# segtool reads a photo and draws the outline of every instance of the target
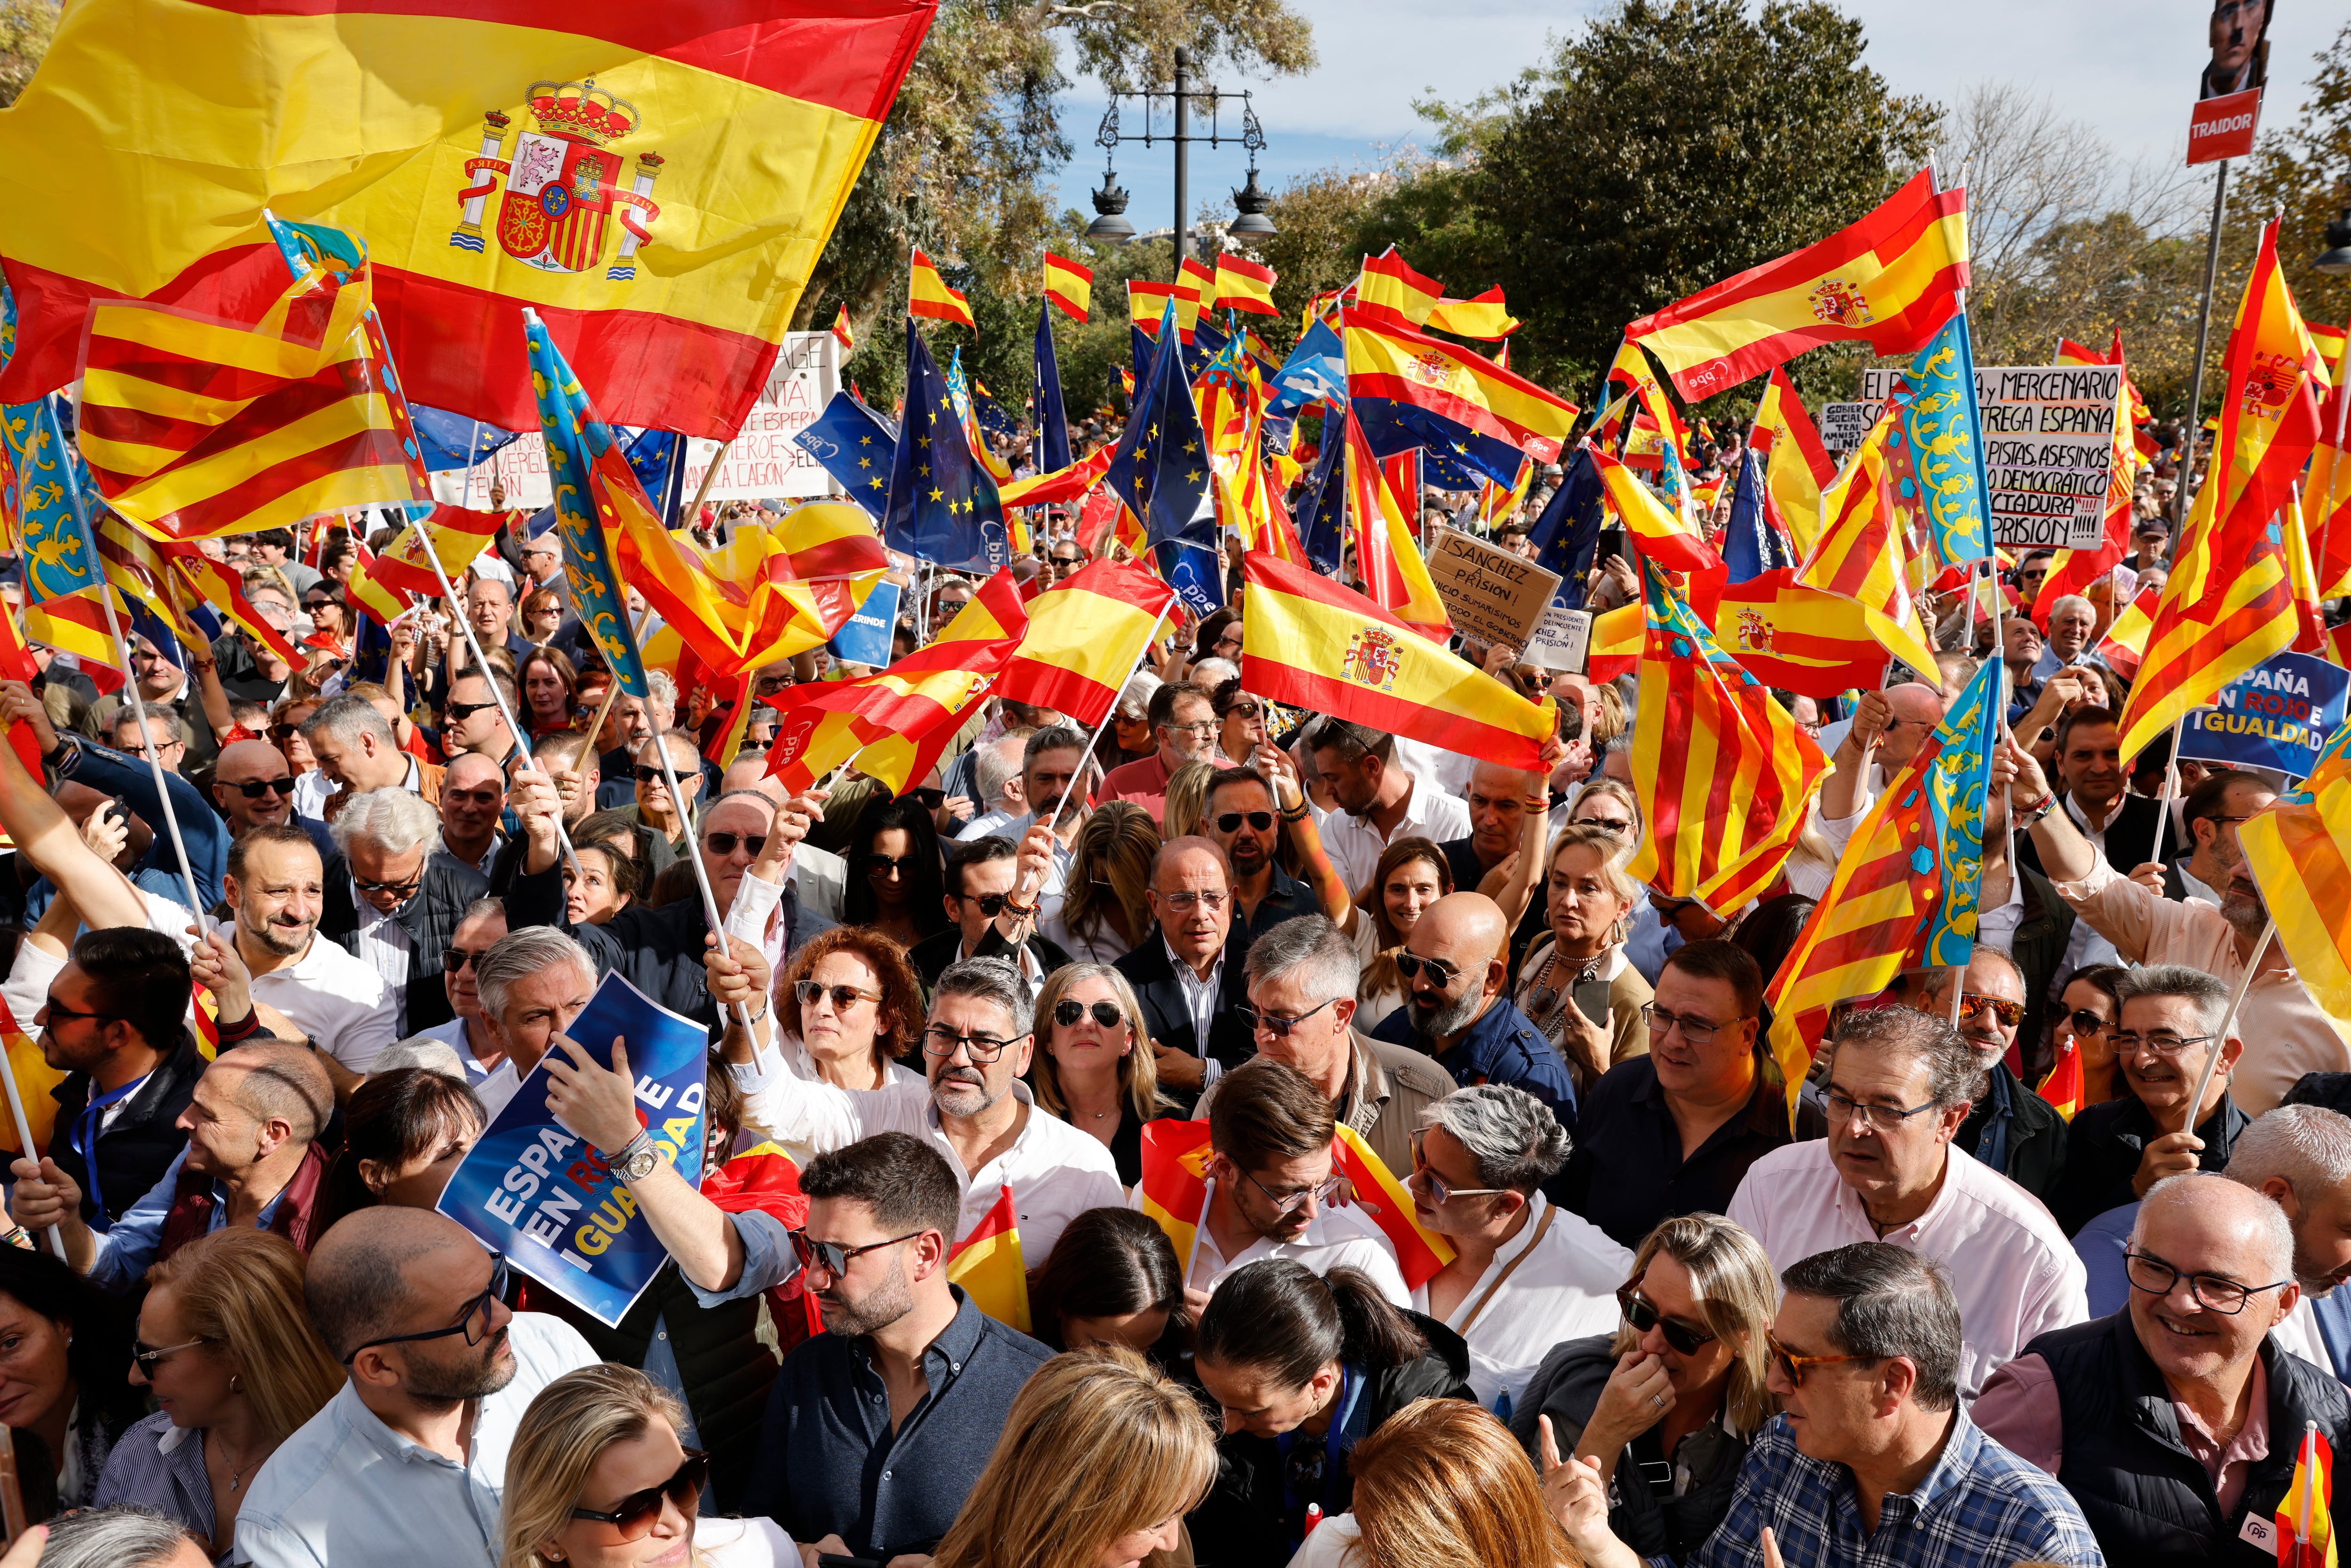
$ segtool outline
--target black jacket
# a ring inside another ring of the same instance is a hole
[[[1247,1002],[1246,946],[1237,933],[1228,936],[1223,956],[1219,994],[1207,1041],[1197,1041],[1192,1018],[1163,933],[1156,928],[1146,934],[1142,943],[1116,960],[1113,967],[1124,975],[1137,994],[1153,1042],[1206,1059],[1214,1058],[1229,1069],[1242,1064],[1255,1054],[1254,1034],[1246,1015],[1238,1009]]]
[[[2063,1177],[2044,1200],[2067,1235],[2072,1236],[2095,1217],[2139,1199],[2132,1185],[2147,1144],[2176,1128],[2158,1128],[2151,1114],[2134,1093],[2079,1110],[2069,1126]],[[2235,1141],[2251,1121],[2226,1093],[2218,1108],[2195,1131],[2205,1145],[2199,1155],[2199,1168],[2218,1173],[2225,1168]]]
[[[125,1103],[121,1113],[96,1136],[99,1181],[93,1185],[84,1150],[77,1147],[77,1123],[89,1104],[92,1081],[86,1072],[73,1072],[50,1092],[57,1106],[48,1156],[82,1190],[81,1216],[94,1228],[106,1228],[156,1185],[184,1147],[188,1135],[175,1124],[191,1102],[196,1082],[207,1064],[183,1028],[170,1051]],[[105,1213],[98,1211],[101,1196]]]
[[[2065,1120],[2033,1091],[2025,1087],[2003,1063],[1995,1063],[1987,1075],[1987,1091],[1973,1106],[1953,1139],[1954,1145],[2018,1184],[2045,1204],[2050,1202],[2065,1167],[2068,1131]]]
[[[952,926],[920,941],[908,950],[907,957],[926,988],[935,984],[942,973],[956,961],[961,948],[962,934],[959,926]],[[1033,930],[1021,945],[1032,955],[1046,976],[1071,961],[1068,953]],[[1006,943],[992,923],[985,932],[974,956],[1009,956],[1013,950],[1012,945]]]
[[[430,853],[418,891],[393,919],[410,936],[412,946],[406,985],[403,1037],[449,1022],[455,1016],[446,998],[442,955],[450,943],[467,906],[486,893],[489,882],[475,869],[437,850]],[[319,933],[357,956],[358,911],[348,862],[339,853],[324,868]]]
[[[2127,1312],[2042,1335],[2025,1347],[2049,1365],[2061,1408],[2063,1457],[2057,1479],[2078,1501],[2107,1563],[2142,1568],[2220,1564],[2265,1568],[2278,1561],[2274,1547],[2256,1547],[2241,1538],[2247,1517],[2271,1521],[2289,1488],[2305,1421],[2313,1421],[2338,1453],[2351,1437],[2351,1396],[2329,1371],[2303,1361],[2266,1337],[2260,1349],[2268,1381],[2269,1455],[2250,1466],[2237,1507],[2223,1516],[2210,1475],[2181,1441],[2176,1408],[2161,1375],[2140,1343]]]
[[[1240,1431],[1219,1439],[1217,1476],[1207,1498],[1186,1519],[1196,1563],[1203,1568],[1283,1568],[1299,1549],[1303,1510],[1308,1501],[1319,1501],[1326,1518],[1351,1508],[1353,1484],[1345,1470],[1345,1451],[1405,1406],[1423,1397],[1474,1398],[1467,1384],[1469,1363],[1467,1345],[1458,1334],[1420,1313],[1405,1313],[1429,1342],[1429,1352],[1406,1364],[1371,1374],[1346,1424],[1339,1469],[1321,1498],[1299,1497],[1293,1509],[1286,1500],[1283,1444]],[[1321,1440],[1300,1437],[1299,1441],[1318,1444]]]

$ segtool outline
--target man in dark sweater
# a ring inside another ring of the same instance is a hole
[[[1979,944],[1960,979],[1959,1033],[1976,1051],[1984,1070],[1983,1087],[1951,1142],[1983,1165],[2009,1177],[2046,1204],[2064,1166],[2067,1133],[2066,1122],[2024,1083],[2006,1062],[2026,1011],[2025,983],[2021,967],[2008,953]],[[1951,970],[1940,969],[1930,981],[1925,1010],[1940,1019],[1949,1019]]]

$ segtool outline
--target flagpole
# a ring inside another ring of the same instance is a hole
[[[32,1137],[19,1087],[16,1080],[13,1063],[0,1059],[0,1081],[4,1081],[9,1109],[24,1158],[37,1165],[39,1157]],[[70,1261],[59,1226],[52,1223],[46,1230],[57,1257]]]
[[[2308,1547],[2314,1509],[2314,1491],[2316,1477],[2315,1449],[2317,1423],[2314,1420],[2306,1420],[2299,1458],[2302,1482],[2299,1491],[2296,1528],[2296,1547]]]
[[[2339,386],[2335,389],[2336,413],[2333,440],[2335,452],[2330,467],[2326,497],[2326,509],[2314,566],[2315,590],[2323,605],[2328,585],[2325,580],[2326,549],[2335,507],[2339,483],[2345,462],[2343,450],[2346,437],[2346,414],[2351,414],[2351,387]],[[2335,367],[2335,375],[2339,381],[2351,367],[2351,348],[2347,348]],[[2346,323],[2346,333],[2351,333],[2351,323]]]
[[[2251,983],[2275,934],[2274,918],[2268,922],[2246,960],[2244,971],[2235,988],[2222,1021],[2213,1036],[2212,1048],[2193,1095],[2188,1100],[2181,1132],[2193,1132],[2199,1110],[2214,1075],[2231,1030]]]
[[[2189,402],[2187,412],[2184,451],[2176,483],[2173,525],[2175,534],[2184,529],[2195,471],[2195,452],[2201,427],[2200,407],[2220,248],[2228,176],[2229,160],[2219,161],[2212,215],[2210,228],[2205,281],[2194,355]]]
[[[2169,802],[2178,789],[2179,767],[2179,749],[2184,732],[2185,710],[2176,719],[2170,733],[2163,794],[2157,800],[2156,824],[2149,859],[2159,863],[2170,810]]]
[[[715,484],[716,476],[731,447],[734,437],[729,437],[719,444],[706,468],[694,501],[687,510],[688,524],[698,523],[700,511]],[[681,434],[680,440],[687,439]]]
[[[1070,785],[1058,803],[1048,825],[1049,831],[1054,831],[1072,796],[1084,787],[1089,764],[1102,737],[1115,720],[1118,704],[1115,696],[1108,712],[1091,736],[1074,772]],[[1146,648],[1155,643],[1176,601],[1172,596],[1156,621],[1144,644]]]

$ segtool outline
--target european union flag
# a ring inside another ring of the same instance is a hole
[[[1301,336],[1270,383],[1267,418],[1294,414],[1311,402],[1322,401],[1343,405],[1346,400],[1347,381],[1342,340],[1327,321],[1317,319]]]
[[[946,383],[912,318],[908,318],[905,424],[893,455],[883,532],[888,548],[939,566],[991,571],[1009,564],[1011,558],[996,484],[973,454]]]
[[[1312,565],[1324,575],[1337,576],[1343,559],[1345,492],[1343,461],[1344,444],[1336,426],[1341,416],[1326,413],[1322,448],[1315,466],[1311,473],[1296,516],[1301,542]]]
[[[1562,582],[1554,601],[1573,610],[1583,608],[1585,580],[1593,563],[1604,518],[1602,479],[1588,450],[1579,448],[1566,465],[1562,481],[1529,535],[1537,565],[1562,575]]]
[[[845,389],[837,392],[818,418],[791,438],[878,521],[885,516],[898,437],[890,422]]]
[[[1073,462],[1051,325],[1052,307],[1047,302],[1041,304],[1034,347],[1034,381],[1033,411],[1036,429],[1035,446],[1037,469],[1040,474],[1057,472]]]
[[[623,454],[649,498],[654,501],[665,525],[675,528],[682,521],[676,516],[682,493],[686,441],[675,433],[647,428],[632,432],[623,427],[621,433]]]
[[[1728,570],[1728,583],[1745,582],[1770,570],[1798,565],[1791,543],[1770,523],[1763,503],[1763,463],[1752,450],[1741,452],[1740,467],[1734,490],[1723,556]]]
[[[1433,470],[1427,474],[1428,482],[1445,489],[1469,490],[1486,479],[1508,488],[1514,486],[1525,455],[1512,443],[1472,431],[1422,408],[1390,399],[1358,397],[1349,402],[1375,456],[1384,460],[1416,446],[1437,460],[1447,477],[1439,478]]]
[[[1186,535],[1210,485],[1210,464],[1176,333],[1172,303],[1162,320],[1159,350],[1154,356],[1147,379],[1139,377],[1135,404],[1105,474],[1109,487],[1143,522],[1153,545]]]
[[[1206,372],[1209,365],[1232,340],[1231,336],[1211,325],[1205,310],[1196,325],[1192,343],[1184,346],[1184,361],[1187,377],[1196,380]]]
[[[472,468],[519,437],[520,434],[487,426],[470,417],[427,406],[412,405],[411,413],[424,467],[431,473]]]

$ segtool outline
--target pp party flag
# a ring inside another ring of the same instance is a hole
[[[89,300],[131,297],[248,320],[284,284],[254,217],[265,206],[371,237],[392,350],[416,401],[513,431],[532,429],[527,342],[515,308],[536,307],[622,423],[717,438],[732,434],[765,385],[783,334],[935,10],[930,0],[755,0],[721,7],[601,8],[546,0],[424,7],[368,0],[319,0],[296,6],[204,4],[204,0],[105,0],[63,19],[37,78],[0,126],[10,209],[45,214],[39,235],[11,239],[6,269],[34,315],[31,351],[0,392],[11,400],[68,379]],[[171,222],[126,226],[125,214],[170,212]]]
[[[540,321],[534,317],[526,322],[542,432],[547,447],[567,580],[573,610],[624,693],[641,699],[650,699],[643,664],[614,569],[614,529],[606,523],[610,493],[587,433],[594,423],[582,389]],[[632,490],[637,482],[616,454],[611,466]]]
[[[1306,569],[1256,550],[1245,556],[1243,689],[1270,701],[1323,713],[1522,771],[1537,768],[1541,746],[1556,734],[1555,706],[1548,696],[1540,706],[1423,636],[1366,598]]]
[[[2335,1568],[2337,1559],[2331,1521],[2331,1498],[2333,1476],[2331,1444],[2317,1430],[2315,1421],[2305,1421],[2290,1484],[2274,1514],[2280,1568]]]
[[[1930,920],[1925,946],[1926,961],[1941,967],[1964,967],[1971,958],[1979,925],[1982,850],[1992,756],[2002,733],[2003,684],[2000,660],[1985,659],[1949,706],[1933,736],[1937,758],[1924,782],[1938,845],[1944,886]]]
[[[1277,317],[1280,314],[1271,298],[1277,275],[1272,268],[1228,252],[1219,254],[1217,261],[1214,308]]]
[[[1888,446],[1896,437],[1904,415],[1899,397],[1889,400],[1860,449],[1823,496],[1821,535],[1795,574],[1797,583],[1853,601],[1861,608],[1873,631],[1888,650],[1928,684],[1940,690],[1939,671],[1921,629],[1910,589],[1907,554],[1889,469]]]
[[[1013,1189],[1008,1184],[1001,1186],[998,1201],[970,1233],[952,1246],[945,1270],[950,1283],[960,1286],[975,1306],[985,1314],[1024,1334],[1030,1331],[1029,1306]]]
[[[891,549],[921,560],[956,569],[992,569],[1008,564],[1011,558],[995,480],[974,455],[967,432],[953,405],[952,394],[913,320],[907,322],[907,385],[905,420],[895,447],[883,536]]]
[[[1453,426],[1503,442],[1541,463],[1554,462],[1577,417],[1577,408],[1470,350],[1429,337],[1359,306],[1342,313],[1349,398],[1380,400],[1419,409]],[[1505,485],[1516,479],[1515,458],[1493,476]]]
[[[1907,375],[1913,391],[1903,414],[1915,478],[1931,530],[1937,559],[1945,566],[1964,565],[1986,559],[1991,552],[1989,497],[1968,315],[1959,309],[1915,355]]]
[[[1092,563],[1063,582],[1027,602],[1028,626],[1018,648],[997,680],[995,694],[1008,700],[1050,708],[1087,729],[1102,724],[1174,600],[1174,591],[1153,573],[1135,565],[1105,559]]]
[[[1332,1151],[1334,1172],[1347,1176],[1353,1189],[1353,1200],[1387,1239],[1395,1252],[1399,1270],[1408,1289],[1417,1289],[1456,1259],[1455,1249],[1440,1235],[1424,1228],[1417,1221],[1416,1206],[1402,1183],[1353,1128],[1339,1123]]]
[[[1774,884],[1807,820],[1809,804],[1827,772],[1827,759],[1765,687],[1725,653],[1654,563],[1646,564],[1637,711],[1630,766],[1650,831],[1626,872],[1673,897],[1694,898],[1725,919]]]
[[[1348,392],[1343,344],[1332,323],[1319,319],[1309,324],[1271,381],[1267,413],[1270,417],[1293,416],[1310,403],[1322,402],[1335,405],[1344,402]]]
[[[1210,472],[1206,442],[1179,346],[1171,340],[1172,305],[1165,315],[1146,381],[1139,380],[1136,400],[1105,473],[1106,483],[1143,523],[1152,544],[1177,538],[1188,528],[1209,488]]]
[[[831,329],[844,359],[853,351],[855,341],[851,321],[844,303],[838,309],[836,319]]]
[[[1368,600],[1426,639],[1442,645],[1452,632],[1449,617],[1412,536],[1410,502],[1400,497],[1386,470],[1374,455],[1351,408],[1344,425],[1346,497],[1353,526],[1356,569]],[[1416,497],[1419,486],[1411,482],[1405,494]]]
[[[2069,1123],[2082,1107],[2086,1093],[2078,1042],[2070,1037],[2061,1049],[2056,1061],[2036,1088],[2037,1095]]]
[[[897,437],[890,425],[846,388],[835,392],[820,414],[793,437],[793,444],[810,454],[870,516],[880,519],[885,513]]]
[[[2351,723],[2339,729],[2301,788],[2240,826],[2239,838],[2247,865],[2275,923],[2277,940],[2314,999],[2335,1020],[2351,1019],[2351,925],[2343,915],[2351,906]]]
[[[1958,293],[1969,281],[1964,190],[1938,192],[1924,170],[1867,216],[1813,245],[1733,277],[1628,325],[1625,335],[1656,354],[1685,397],[1696,401],[1715,394],[1823,343],[1865,340],[1880,355],[1909,354],[1922,347],[1957,308]]]
[[[1356,304],[1351,308],[1364,319],[1375,319],[1413,331],[1426,324],[1444,296],[1441,284],[1412,269],[1392,245],[1379,257],[1364,257],[1355,286]]]
[[[1198,1225],[1203,1222],[1209,1195],[1207,1166],[1212,1155],[1209,1124],[1205,1120],[1162,1118],[1144,1124],[1141,1136],[1141,1178],[1136,1187],[1140,1210],[1162,1228],[1173,1246],[1180,1269],[1188,1275]]]
[[[1502,287],[1496,286],[1468,299],[1441,298],[1426,321],[1426,329],[1461,337],[1492,341],[1505,339],[1523,324],[1507,313]]]
[[[1043,289],[1045,299],[1074,321],[1084,324],[1089,319],[1093,271],[1077,262],[1048,251],[1043,253]]]
[[[1822,492],[1834,478],[1836,469],[1783,367],[1774,368],[1758,406],[1750,444],[1765,457],[1765,502],[1767,515],[1787,534],[1800,555],[1808,553],[1818,538]]]
[[[976,331],[976,325],[965,294],[946,285],[935,265],[918,246],[912,251],[907,313],[913,317],[956,322]]]
[[[1711,621],[1716,640],[1749,674],[1766,685],[1825,701],[1856,689],[1874,689],[1880,685],[1890,655],[1875,636],[1859,607],[1850,601],[1796,584],[1792,568],[1780,568],[1724,587]],[[1627,606],[1633,612],[1636,654],[1638,606]]]
[[[438,597],[442,591],[432,563],[434,559],[454,585],[487,548],[505,519],[501,513],[442,505],[434,507],[427,517],[409,523],[384,549],[377,559],[373,575],[380,583],[413,594]]]
[[[30,1150],[20,1149],[14,1117],[0,1117],[0,1148],[36,1159],[47,1152],[54,1127],[57,1104],[52,1092],[66,1080],[68,1074],[49,1065],[35,1039],[25,1032],[4,999],[0,1001],[0,1041],[5,1041],[5,1069],[13,1074],[34,1147]]]

